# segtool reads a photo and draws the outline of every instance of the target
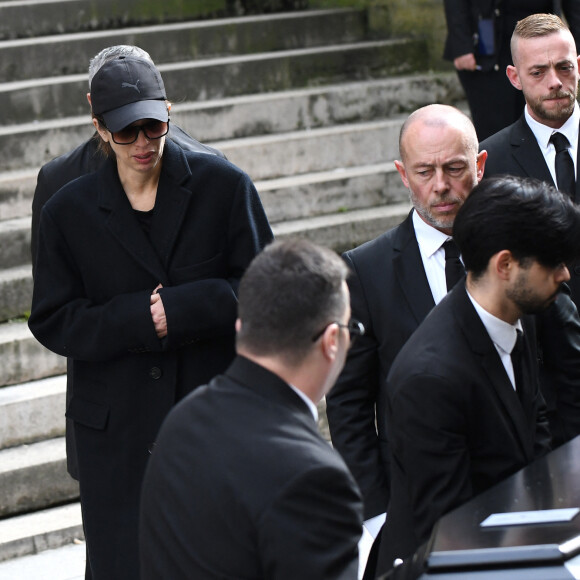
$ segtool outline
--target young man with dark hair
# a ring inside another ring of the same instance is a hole
[[[562,284],[570,278],[565,264],[580,253],[580,210],[561,194],[540,181],[503,177],[483,181],[476,187],[460,209],[454,223],[454,239],[459,246],[467,272],[465,284],[460,283],[434,308],[396,357],[387,380],[387,422],[392,462],[391,497],[387,520],[381,535],[378,572],[386,572],[397,558],[406,559],[427,539],[438,518],[511,474],[548,450],[550,442],[544,403],[539,387],[534,320],[525,315],[541,312],[554,302]],[[513,354],[520,334],[523,340],[518,361]]]
[[[170,578],[174,580],[240,578],[291,580],[310,578],[320,580],[357,579],[358,570],[357,544],[362,530],[362,507],[359,490],[339,455],[318,435],[316,403],[329,391],[342,368],[351,340],[365,330],[350,318],[349,294],[345,281],[348,269],[336,254],[304,240],[273,243],[254,259],[240,282],[236,348],[238,356],[226,372],[194,392],[171,412],[162,428],[148,466],[142,494],[141,515],[141,567],[143,580]]]

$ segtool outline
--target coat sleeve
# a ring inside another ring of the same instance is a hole
[[[96,303],[87,298],[83,283],[67,244],[58,226],[46,207],[42,213],[39,230],[38,257],[29,327],[36,338],[48,349],[60,355],[86,361],[108,360],[131,351],[161,350],[162,344],[156,335],[150,312],[150,289],[117,295],[103,303]]]
[[[441,516],[470,498],[474,495],[470,471],[470,462],[468,414],[465,405],[457,401],[457,388],[443,377],[422,373],[416,373],[397,383],[397,393],[392,397],[388,414],[390,442],[394,461],[403,475],[403,484],[409,496],[417,545],[427,540],[432,527]]]
[[[209,278],[164,288],[160,292],[166,313],[168,334],[165,344],[166,348],[172,349],[196,340],[234,333],[234,326],[237,313],[237,293],[240,280],[244,272],[254,257],[274,238],[257,192],[252,182],[246,174],[242,174],[229,213],[227,233],[226,253],[227,275],[223,278]]]
[[[38,239],[38,233],[40,225],[40,216],[42,208],[54,192],[48,185],[45,173],[45,169],[44,167],[40,169],[37,178],[37,183],[34,194],[32,204],[31,238],[31,252],[33,272],[34,274],[37,251]]]
[[[382,458],[376,424],[376,408],[379,386],[378,344],[374,335],[371,317],[364,297],[364,293],[354,265],[348,254],[344,254],[344,258],[351,271],[348,282],[351,298],[352,316],[362,322],[365,327],[365,335],[357,340],[349,352],[345,366],[334,387],[327,396],[327,413],[332,441],[334,446],[342,456],[362,491],[365,507],[364,520],[385,512],[389,500],[388,469]]]
[[[475,32],[473,22],[471,2],[468,0],[444,0],[444,5],[447,28],[447,37],[444,52],[444,58],[451,61],[460,56],[474,52],[473,36]]]
[[[580,319],[575,305],[567,294],[561,293],[554,304],[544,312],[536,316],[540,356],[540,374],[542,391],[548,407],[548,417],[555,447],[571,439],[580,433]]]
[[[362,531],[361,505],[360,496],[352,479],[346,470],[328,466],[310,470],[300,474],[283,488],[258,523],[258,551],[262,557],[264,577],[274,580],[295,580],[299,578],[315,578],[321,580],[356,580],[358,576],[358,544]]]

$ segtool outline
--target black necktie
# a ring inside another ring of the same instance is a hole
[[[557,186],[560,191],[567,194],[574,200],[575,194],[575,171],[573,161],[568,150],[569,142],[567,138],[559,132],[556,132],[551,135],[550,140],[554,145],[556,151],[555,164]]]
[[[516,341],[511,353],[511,359],[514,373],[516,390],[519,396],[521,396],[523,389],[523,353],[524,349],[523,334],[520,329],[516,330],[517,334]]]
[[[460,254],[459,250],[455,242],[451,238],[442,244],[445,252],[445,271],[447,290],[450,291],[455,285],[465,274],[465,270],[463,265],[459,258]]]

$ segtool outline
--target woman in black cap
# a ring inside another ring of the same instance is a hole
[[[90,85],[93,120],[108,160],[100,170],[65,185],[44,207],[41,218],[30,328],[39,341],[52,351],[72,359],[74,391],[66,416],[73,420],[77,445],[82,514],[88,549],[87,577],[95,580],[138,579],[138,516],[140,485],[160,424],[173,405],[188,393],[226,369],[234,354],[237,284],[250,261],[273,237],[255,187],[243,171],[217,156],[185,151],[166,138],[170,121],[164,85],[157,68],[149,61],[133,57],[111,60],[98,71]]]

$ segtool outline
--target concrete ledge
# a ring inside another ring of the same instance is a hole
[[[0,321],[4,321],[20,317],[31,309],[33,285],[32,283],[31,264],[0,270]]]
[[[3,220],[25,217],[30,215],[33,192],[36,186],[37,169],[28,169],[19,171],[0,173],[0,221]]]
[[[78,482],[72,479],[66,471],[66,454],[64,438],[56,438],[27,445],[0,450],[0,517],[41,509],[79,498]]]
[[[60,34],[73,31],[115,28],[123,26],[154,23],[212,16],[226,13],[226,0],[195,0],[195,2],[184,2],[180,0],[165,0],[161,2],[144,2],[140,0],[76,0],[25,0],[3,2],[0,11],[0,39],[51,34]]]
[[[42,77],[86,73],[90,58],[105,47],[120,44],[134,44],[148,51],[157,64],[164,64],[223,56],[229,54],[245,54],[302,48],[364,40],[366,35],[364,10],[335,10],[314,11],[189,22],[183,21],[173,24],[116,29],[112,27],[102,31],[80,33],[78,26],[73,33],[6,41],[0,43],[0,82],[9,82]],[[0,7],[0,23],[3,15]]]
[[[360,210],[327,216],[322,216],[301,220],[288,221],[273,225],[272,229],[277,240],[295,236],[304,237],[322,245],[329,247],[340,253],[357,246],[380,235],[400,223],[406,217],[411,207],[408,202],[396,205]]]
[[[1,380],[2,385],[7,386],[66,373],[66,359],[53,353],[45,348],[34,338],[25,322],[11,322],[0,324],[0,359],[3,365],[3,372]]]
[[[430,102],[441,102],[455,104],[463,100],[463,94],[456,75],[445,73],[381,79],[253,95],[245,95],[212,101],[177,103],[172,107],[172,121],[203,142],[320,128],[332,125],[374,120],[408,112]],[[86,102],[85,114],[64,119],[19,124],[0,127],[0,153],[6,167],[37,167],[72,148],[90,137],[93,131]],[[27,174],[21,171],[0,175],[0,203],[7,203],[6,217],[12,217],[9,212],[17,212],[16,204],[20,204],[21,211],[25,209],[21,179],[27,184],[29,196],[36,184],[36,170]]]
[[[399,40],[380,41],[281,51],[159,65],[169,99],[175,102],[200,101],[319,85],[408,74],[423,70],[424,64],[421,59],[425,47],[421,41]],[[0,125],[23,123],[35,120],[83,115],[87,113],[87,84],[86,73],[26,81],[0,83]],[[11,165],[5,169],[18,168]]]
[[[315,172],[327,171],[338,168],[360,166],[381,163],[395,159],[398,154],[398,134],[404,118],[396,118],[365,123],[356,123],[288,133],[217,142],[213,144],[226,155],[228,159],[248,173],[254,181]]]
[[[31,262],[30,246],[30,230],[31,220],[30,216],[16,218],[4,220],[0,221],[0,264],[2,264],[2,268],[10,268]]]
[[[0,264],[2,264],[2,268],[10,268],[24,264],[29,263],[31,259],[30,250],[30,229],[31,217],[24,217],[0,221]]]
[[[8,387],[0,388],[0,449],[33,443],[45,439],[50,439],[63,436],[65,432],[65,410],[66,374],[50,378]]]
[[[392,162],[370,166],[336,169],[329,171],[255,182],[270,222],[274,223],[336,212],[346,212],[352,210],[403,202],[408,199],[408,194]]]
[[[72,504],[45,510],[0,521],[0,562],[30,554],[35,554],[44,550],[63,546],[75,540],[84,538],[82,527],[82,522],[80,504],[74,503]]]

